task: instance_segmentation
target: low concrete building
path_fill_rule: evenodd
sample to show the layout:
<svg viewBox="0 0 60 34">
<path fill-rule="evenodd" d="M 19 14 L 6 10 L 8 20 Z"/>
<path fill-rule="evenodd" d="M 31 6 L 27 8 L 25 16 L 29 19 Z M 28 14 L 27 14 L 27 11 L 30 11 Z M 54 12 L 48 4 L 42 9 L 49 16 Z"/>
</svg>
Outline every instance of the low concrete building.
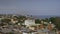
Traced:
<svg viewBox="0 0 60 34">
<path fill-rule="evenodd" d="M 25 20 L 24 24 L 29 27 L 30 26 L 35 24 L 35 20 L 33 19 L 29 19 Z"/>
<path fill-rule="evenodd" d="M 15 24 L 16 22 L 17 24 L 18 20 L 11 19 L 11 22 Z"/>
</svg>

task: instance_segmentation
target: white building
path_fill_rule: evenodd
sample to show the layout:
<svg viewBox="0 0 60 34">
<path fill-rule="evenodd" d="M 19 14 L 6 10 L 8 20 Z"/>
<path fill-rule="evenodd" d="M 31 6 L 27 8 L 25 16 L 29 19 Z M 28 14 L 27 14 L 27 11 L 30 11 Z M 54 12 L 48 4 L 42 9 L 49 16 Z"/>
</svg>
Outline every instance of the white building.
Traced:
<svg viewBox="0 0 60 34">
<path fill-rule="evenodd" d="M 29 19 L 25 20 L 25 23 L 23 23 L 27 26 L 30 26 L 35 24 L 35 20 L 31 19 Z"/>
<path fill-rule="evenodd" d="M 11 19 L 11 22 L 15 24 L 16 22 L 17 24 L 18 20 Z"/>
</svg>

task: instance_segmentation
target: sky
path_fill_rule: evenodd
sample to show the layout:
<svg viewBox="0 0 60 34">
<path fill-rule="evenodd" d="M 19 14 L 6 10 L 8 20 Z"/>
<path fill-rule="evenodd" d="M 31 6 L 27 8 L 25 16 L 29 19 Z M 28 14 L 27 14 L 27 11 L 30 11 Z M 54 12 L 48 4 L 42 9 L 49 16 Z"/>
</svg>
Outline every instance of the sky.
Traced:
<svg viewBox="0 0 60 34">
<path fill-rule="evenodd" d="M 0 0 L 0 14 L 19 14 L 32 15 L 60 15 L 60 0 Z"/>
</svg>

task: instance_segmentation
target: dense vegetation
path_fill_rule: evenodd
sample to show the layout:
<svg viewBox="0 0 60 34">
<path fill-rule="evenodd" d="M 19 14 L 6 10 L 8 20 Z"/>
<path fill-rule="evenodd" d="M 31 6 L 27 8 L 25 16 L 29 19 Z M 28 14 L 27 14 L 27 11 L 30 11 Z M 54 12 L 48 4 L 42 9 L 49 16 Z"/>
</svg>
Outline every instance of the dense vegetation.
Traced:
<svg viewBox="0 0 60 34">
<path fill-rule="evenodd" d="M 51 16 L 50 21 L 56 25 L 56 29 L 57 27 L 60 31 L 60 17 L 52 17 Z"/>
<path fill-rule="evenodd" d="M 41 19 L 45 22 L 48 22 L 49 24 L 50 20 L 53 24 L 55 24 L 57 29 L 60 30 L 60 17 L 53 17 L 49 18 Z M 35 20 L 36 23 L 40 23 L 42 21 L 38 19 Z"/>
</svg>

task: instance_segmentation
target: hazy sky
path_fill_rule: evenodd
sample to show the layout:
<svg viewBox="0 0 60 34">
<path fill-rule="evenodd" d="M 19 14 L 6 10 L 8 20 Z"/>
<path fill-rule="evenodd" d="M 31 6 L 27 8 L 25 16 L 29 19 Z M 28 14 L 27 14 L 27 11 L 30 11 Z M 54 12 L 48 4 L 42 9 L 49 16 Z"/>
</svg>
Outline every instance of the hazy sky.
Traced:
<svg viewBox="0 0 60 34">
<path fill-rule="evenodd" d="M 3 13 L 12 14 L 24 14 L 37 15 L 60 15 L 60 0 L 0 0 L 0 14 L 5 14 Z"/>
</svg>

